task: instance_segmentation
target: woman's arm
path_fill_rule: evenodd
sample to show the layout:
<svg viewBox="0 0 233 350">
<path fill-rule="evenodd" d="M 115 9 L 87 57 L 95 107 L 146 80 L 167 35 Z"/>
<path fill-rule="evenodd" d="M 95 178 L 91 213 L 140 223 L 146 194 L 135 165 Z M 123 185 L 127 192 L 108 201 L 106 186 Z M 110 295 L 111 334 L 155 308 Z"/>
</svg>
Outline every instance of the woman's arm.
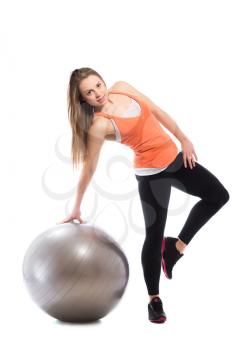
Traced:
<svg viewBox="0 0 233 350">
<path fill-rule="evenodd" d="M 87 156 L 82 169 L 79 180 L 77 188 L 75 206 L 80 208 L 83 197 L 86 190 L 97 167 L 98 162 L 101 149 L 106 137 L 107 131 L 107 120 L 98 120 L 93 123 L 88 132 L 87 151 Z"/>
<path fill-rule="evenodd" d="M 82 168 L 77 187 L 76 192 L 76 196 L 73 210 L 64 220 L 58 223 L 65 223 L 70 221 L 76 219 L 80 221 L 80 223 L 84 223 L 81 217 L 81 210 L 80 210 L 82 199 L 96 169 L 100 153 L 101 148 L 104 142 L 107 131 L 107 125 L 106 121 L 100 120 L 96 120 L 92 125 L 88 131 L 87 154 L 87 156 Z"/>
<path fill-rule="evenodd" d="M 161 124 L 165 126 L 180 142 L 182 147 L 184 163 L 185 167 L 187 167 L 187 159 L 192 170 L 192 166 L 195 166 L 193 155 L 194 155 L 197 161 L 197 156 L 195 152 L 194 148 L 191 142 L 185 134 L 181 130 L 175 120 L 171 118 L 168 114 L 159 107 L 150 99 L 145 95 L 140 92 L 131 85 L 122 80 L 117 82 L 119 89 L 125 90 L 130 93 L 138 97 L 144 101 L 148 105 L 152 112 Z"/>
<path fill-rule="evenodd" d="M 188 138 L 181 130 L 175 120 L 170 117 L 166 112 L 159 107 L 150 99 L 148 97 L 137 90 L 134 87 L 127 83 L 123 81 L 119 81 L 118 84 L 118 88 L 126 89 L 128 92 L 133 94 L 137 96 L 143 100 L 148 105 L 152 112 L 162 125 L 163 125 L 181 142 L 183 142 L 186 138 L 188 141 Z"/>
</svg>

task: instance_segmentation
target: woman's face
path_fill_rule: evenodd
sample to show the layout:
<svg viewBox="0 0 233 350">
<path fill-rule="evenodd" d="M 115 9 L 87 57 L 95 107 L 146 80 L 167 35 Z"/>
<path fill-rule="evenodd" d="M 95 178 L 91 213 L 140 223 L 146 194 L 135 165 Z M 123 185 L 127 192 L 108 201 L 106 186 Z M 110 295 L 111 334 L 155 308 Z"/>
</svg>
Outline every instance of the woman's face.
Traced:
<svg viewBox="0 0 233 350">
<path fill-rule="evenodd" d="M 79 89 L 83 99 L 89 104 L 95 107 L 100 107 L 104 105 L 107 101 L 108 97 L 108 91 L 104 83 L 98 76 L 94 75 L 91 75 L 86 78 L 82 80 L 79 86 Z"/>
</svg>

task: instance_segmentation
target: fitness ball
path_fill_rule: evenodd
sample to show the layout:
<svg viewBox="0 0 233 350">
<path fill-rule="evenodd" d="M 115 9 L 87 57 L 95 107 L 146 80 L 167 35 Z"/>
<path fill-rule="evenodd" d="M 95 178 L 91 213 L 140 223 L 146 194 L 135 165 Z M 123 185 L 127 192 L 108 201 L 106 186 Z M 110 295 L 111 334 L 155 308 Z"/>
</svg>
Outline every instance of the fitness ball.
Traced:
<svg viewBox="0 0 233 350">
<path fill-rule="evenodd" d="M 129 274 L 129 267 L 127 259 L 117 242 L 105 232 L 101 229 L 88 223 L 82 224 L 72 222 L 57 225 L 40 234 L 31 244 L 25 254 L 23 261 L 23 280 L 32 299 L 38 306 L 48 314 L 53 317 L 64 322 L 88 322 L 100 319 L 107 315 L 118 303 L 123 295 L 128 282 Z"/>
</svg>

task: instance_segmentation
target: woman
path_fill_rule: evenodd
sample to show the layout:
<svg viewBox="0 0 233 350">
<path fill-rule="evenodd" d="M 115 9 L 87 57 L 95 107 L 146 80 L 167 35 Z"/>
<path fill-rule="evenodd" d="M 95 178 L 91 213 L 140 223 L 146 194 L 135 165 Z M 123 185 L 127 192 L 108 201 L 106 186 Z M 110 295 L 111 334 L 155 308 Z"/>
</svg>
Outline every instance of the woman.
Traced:
<svg viewBox="0 0 233 350">
<path fill-rule="evenodd" d="M 197 157 L 192 143 L 170 116 L 157 106 L 147 97 L 127 83 L 119 80 L 108 90 L 102 77 L 97 72 L 90 68 L 82 68 L 73 71 L 70 77 L 68 92 L 68 111 L 72 132 L 72 155 L 73 165 L 83 165 L 77 189 L 77 196 L 72 213 L 60 223 L 64 223 L 77 218 L 82 225 L 80 206 L 85 191 L 96 168 L 101 148 L 105 140 L 115 140 L 131 147 L 135 152 L 134 167 L 145 223 L 146 235 L 142 250 L 141 259 L 145 281 L 149 297 L 148 310 L 148 317 L 151 322 L 162 323 L 166 321 L 166 315 L 163 309 L 163 304 L 159 294 L 159 282 L 161 270 L 161 263 L 165 275 L 168 279 L 172 279 L 172 270 L 177 261 L 181 258 L 186 247 L 199 229 L 229 200 L 229 193 L 215 176 L 197 162 Z M 172 186 L 201 199 L 193 207 L 178 237 L 164 237 L 164 232 L 171 189 Z M 174 142 L 161 126 L 161 122 L 180 142 L 182 150 L 179 150 Z"/>
</svg>

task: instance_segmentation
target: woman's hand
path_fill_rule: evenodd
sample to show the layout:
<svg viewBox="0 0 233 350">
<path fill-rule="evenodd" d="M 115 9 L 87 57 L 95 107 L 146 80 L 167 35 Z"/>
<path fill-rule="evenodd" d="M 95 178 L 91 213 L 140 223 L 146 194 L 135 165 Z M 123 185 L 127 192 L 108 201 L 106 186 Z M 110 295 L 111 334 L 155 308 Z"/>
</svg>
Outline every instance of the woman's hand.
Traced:
<svg viewBox="0 0 233 350">
<path fill-rule="evenodd" d="M 73 220 L 76 219 L 80 222 L 80 224 L 85 223 L 85 222 L 81 217 L 81 213 L 80 209 L 75 207 L 70 215 L 68 215 L 65 219 L 60 222 L 59 222 L 55 224 L 60 224 L 68 222 Z"/>
<path fill-rule="evenodd" d="M 183 157 L 185 169 L 187 166 L 187 162 L 188 162 L 191 169 L 194 167 L 195 167 L 195 161 L 197 160 L 197 156 L 192 143 L 190 140 L 186 139 L 184 139 L 181 143 L 182 150 L 183 152 Z M 194 158 L 195 156 L 196 160 Z"/>
</svg>

